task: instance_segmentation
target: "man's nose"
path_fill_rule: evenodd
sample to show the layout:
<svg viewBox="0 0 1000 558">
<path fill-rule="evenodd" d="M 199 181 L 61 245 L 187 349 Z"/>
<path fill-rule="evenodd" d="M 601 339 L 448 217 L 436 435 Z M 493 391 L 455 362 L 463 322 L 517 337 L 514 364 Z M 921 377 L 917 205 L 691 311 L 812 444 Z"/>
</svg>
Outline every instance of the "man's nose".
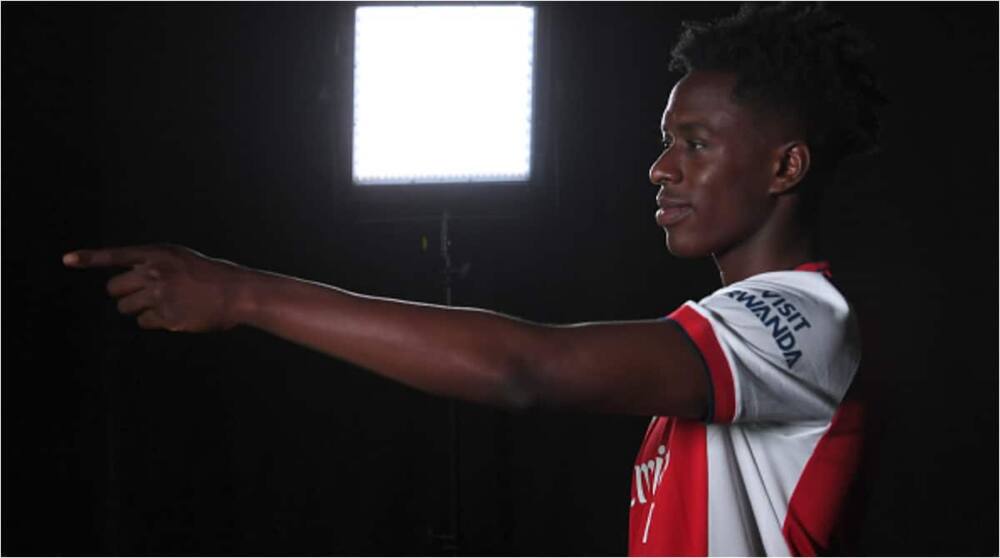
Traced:
<svg viewBox="0 0 1000 558">
<path fill-rule="evenodd" d="M 680 181 L 681 175 L 680 171 L 675 159 L 672 155 L 672 149 L 665 149 L 653 163 L 649 172 L 649 179 L 652 184 L 657 185 L 668 183 L 676 183 Z"/>
</svg>

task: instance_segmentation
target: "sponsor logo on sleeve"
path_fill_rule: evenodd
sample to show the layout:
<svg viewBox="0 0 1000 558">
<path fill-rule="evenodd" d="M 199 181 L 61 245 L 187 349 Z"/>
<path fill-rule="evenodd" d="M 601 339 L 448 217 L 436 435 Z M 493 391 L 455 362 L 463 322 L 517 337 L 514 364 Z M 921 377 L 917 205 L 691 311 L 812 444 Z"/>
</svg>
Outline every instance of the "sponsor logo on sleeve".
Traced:
<svg viewBox="0 0 1000 558">
<path fill-rule="evenodd" d="M 752 293 L 738 289 L 734 289 L 723 293 L 728 297 L 740 303 L 756 316 L 771 335 L 786 361 L 790 370 L 803 355 L 797 345 L 796 332 L 805 329 L 811 328 L 811 323 L 793 304 L 789 302 L 779 293 L 763 290 L 756 293 Z"/>
</svg>

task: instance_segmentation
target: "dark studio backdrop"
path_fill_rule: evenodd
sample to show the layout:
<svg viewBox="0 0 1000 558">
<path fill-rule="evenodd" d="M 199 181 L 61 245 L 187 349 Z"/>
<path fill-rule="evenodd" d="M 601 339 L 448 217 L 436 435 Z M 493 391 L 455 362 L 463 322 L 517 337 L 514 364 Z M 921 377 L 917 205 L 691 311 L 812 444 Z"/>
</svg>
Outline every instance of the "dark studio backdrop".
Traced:
<svg viewBox="0 0 1000 558">
<path fill-rule="evenodd" d="M 73 248 L 169 241 L 237 262 L 368 293 L 431 302 L 444 302 L 437 220 L 385 221 L 352 193 L 348 174 L 353 6 L 345 4 L 3 4 L 2 11 L 3 204 L 2 553 L 15 554 L 444 554 L 451 513 L 449 404 L 248 328 L 202 336 L 143 331 L 116 312 L 103 287 L 111 272 L 65 270 L 59 257 Z M 824 218 L 826 253 L 865 321 L 867 372 L 879 394 L 854 552 L 866 554 L 994 554 L 998 553 L 997 168 L 997 4 L 832 5 L 868 31 L 888 97 L 883 152 L 832 191 Z M 664 248 L 646 170 L 658 152 L 659 115 L 676 78 L 666 67 L 681 21 L 731 14 L 735 4 L 557 5 L 539 6 L 537 170 L 540 178 L 526 201 L 502 193 L 454 210 L 452 259 L 470 270 L 454 284 L 454 302 L 552 323 L 657 317 L 720 286 L 711 262 L 675 260 Z M 625 553 L 630 474 L 648 418 L 537 411 L 519 414 L 459 403 L 459 550 L 463 554 L 600 555 Z"/>
</svg>

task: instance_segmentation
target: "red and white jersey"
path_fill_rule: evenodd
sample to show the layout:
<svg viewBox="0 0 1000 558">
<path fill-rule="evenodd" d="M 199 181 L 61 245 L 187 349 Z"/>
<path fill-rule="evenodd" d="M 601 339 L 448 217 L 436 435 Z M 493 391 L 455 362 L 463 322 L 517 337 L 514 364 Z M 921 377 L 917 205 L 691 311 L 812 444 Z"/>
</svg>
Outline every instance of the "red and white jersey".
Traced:
<svg viewBox="0 0 1000 558">
<path fill-rule="evenodd" d="M 850 305 L 828 280 L 826 264 L 807 264 L 794 271 L 769 272 L 729 285 L 696 303 L 688 301 L 669 316 L 686 333 L 703 358 L 711 380 L 710 416 L 708 423 L 655 416 L 648 429 L 633 471 L 629 555 L 815 555 L 829 548 L 832 532 L 860 458 L 861 408 L 845 398 L 860 363 L 860 337 Z"/>
</svg>

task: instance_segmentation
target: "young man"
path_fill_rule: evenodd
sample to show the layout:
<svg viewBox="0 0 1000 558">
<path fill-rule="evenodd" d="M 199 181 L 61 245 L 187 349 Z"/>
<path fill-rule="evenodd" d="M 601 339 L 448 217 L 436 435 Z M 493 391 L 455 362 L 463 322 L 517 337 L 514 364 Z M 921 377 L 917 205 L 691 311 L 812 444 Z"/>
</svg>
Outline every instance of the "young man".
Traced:
<svg viewBox="0 0 1000 558">
<path fill-rule="evenodd" d="M 859 335 L 850 306 L 829 281 L 829 269 L 815 254 L 813 226 L 819 193 L 843 158 L 874 148 L 877 127 L 872 107 L 881 99 L 859 57 L 861 43 L 849 27 L 821 9 L 794 5 L 744 9 L 732 18 L 709 25 L 690 25 L 674 51 L 674 66 L 687 72 L 671 93 L 661 124 L 665 149 L 650 169 L 650 179 L 658 188 L 656 222 L 664 229 L 669 250 L 680 257 L 715 257 L 724 287 L 697 303 L 689 302 L 663 320 L 553 326 L 527 322 L 484 310 L 441 307 L 365 296 L 310 282 L 248 269 L 175 246 L 137 247 L 73 252 L 63 257 L 70 267 L 131 266 L 107 284 L 122 313 L 137 315 L 140 327 L 197 332 L 249 325 L 353 363 L 428 392 L 496 405 L 566 407 L 654 416 L 636 462 L 632 493 L 629 553 L 661 555 L 814 554 L 828 549 L 843 497 L 857 465 L 860 439 L 860 411 L 845 398 L 860 363 Z"/>
</svg>

